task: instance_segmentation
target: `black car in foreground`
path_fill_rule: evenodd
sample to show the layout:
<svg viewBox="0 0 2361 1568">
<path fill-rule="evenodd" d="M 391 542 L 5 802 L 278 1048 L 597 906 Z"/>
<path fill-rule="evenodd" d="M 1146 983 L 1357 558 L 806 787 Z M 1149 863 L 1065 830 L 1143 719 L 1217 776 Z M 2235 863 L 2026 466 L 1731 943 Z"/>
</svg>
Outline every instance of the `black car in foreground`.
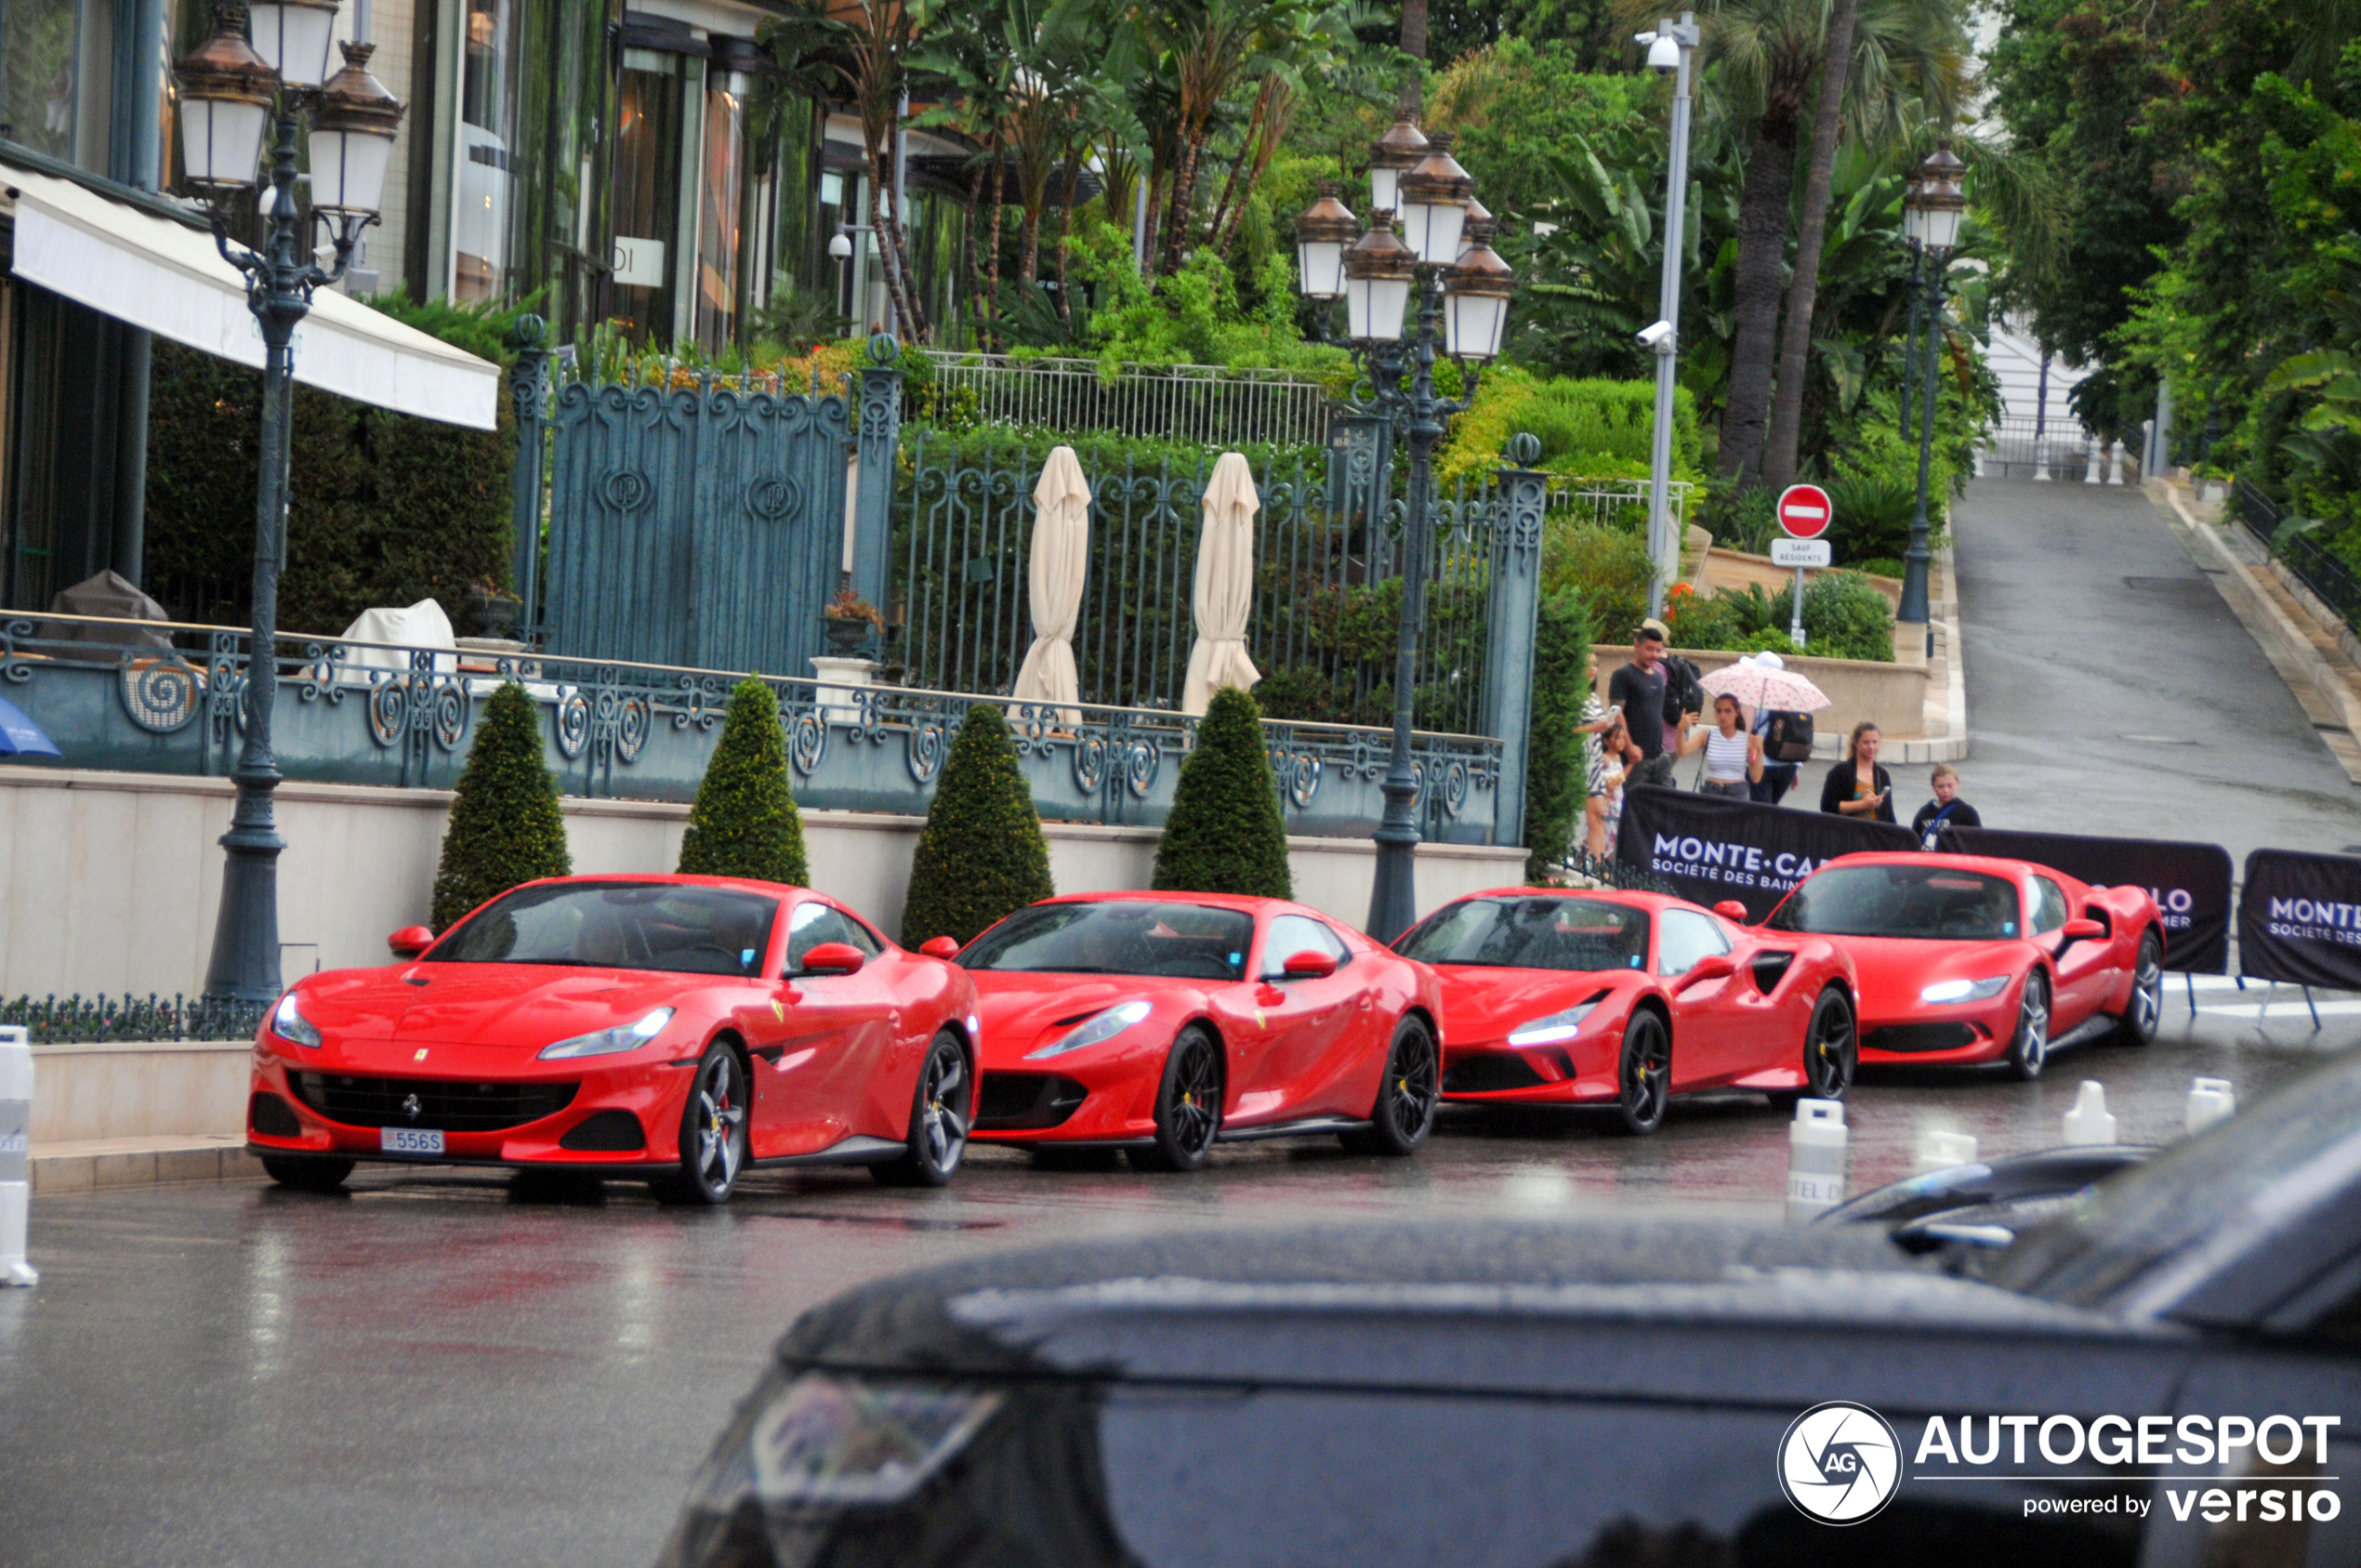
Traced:
<svg viewBox="0 0 2361 1568">
<path fill-rule="evenodd" d="M 2361 1056 L 2332 1063 L 2210 1130 L 2118 1173 L 2006 1247 L 1954 1245 L 1913 1256 L 1873 1224 L 1788 1231 L 1644 1219 L 1581 1225 L 1443 1222 L 1187 1235 L 1001 1256 L 873 1284 L 803 1317 L 697 1477 L 664 1561 L 675 1565 L 1235 1568 L 1432 1564 L 1461 1568 L 2341 1568 L 2361 1562 Z"/>
</svg>

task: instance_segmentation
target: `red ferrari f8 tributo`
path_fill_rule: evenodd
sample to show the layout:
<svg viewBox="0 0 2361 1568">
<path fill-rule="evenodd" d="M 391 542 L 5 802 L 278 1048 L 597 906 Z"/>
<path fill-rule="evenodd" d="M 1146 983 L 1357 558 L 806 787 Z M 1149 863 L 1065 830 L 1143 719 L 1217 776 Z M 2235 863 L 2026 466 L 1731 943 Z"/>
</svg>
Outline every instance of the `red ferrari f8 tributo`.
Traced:
<svg viewBox="0 0 2361 1568">
<path fill-rule="evenodd" d="M 604 876 L 525 883 L 480 907 L 440 937 L 414 927 L 389 939 L 400 960 L 388 968 L 327 971 L 297 982 L 266 1018 L 256 1037 L 247 1146 L 283 1185 L 332 1189 L 362 1160 L 508 1165 L 647 1179 L 669 1200 L 721 1204 L 749 1165 L 865 1164 L 888 1184 L 941 1185 L 959 1167 L 977 1080 L 973 983 L 956 965 L 900 949 L 835 901 L 807 889 L 750 880 L 685 876 Z"/>
<path fill-rule="evenodd" d="M 1764 921 L 1761 934 L 1775 939 L 1822 938 L 1846 950 L 1859 972 L 1863 1061 L 1976 1064 L 2002 1060 L 2019 1079 L 2037 1077 L 2053 1050 L 2104 1034 L 2135 1047 L 2153 1040 L 2161 1010 L 2164 946 L 2157 909 L 2146 889 L 2128 886 L 2096 889 L 2050 868 L 2014 860 L 1906 851 L 1852 854 L 1826 864 L 1800 882 Z"/>
<path fill-rule="evenodd" d="M 1453 1101 L 1613 1106 L 1629 1133 L 1651 1134 L 1662 1124 L 1669 1096 L 1708 1088 L 1760 1089 L 1778 1102 L 1842 1096 L 1854 1072 L 1854 982 L 1853 966 L 1832 942 L 1809 937 L 1766 937 L 1681 899 L 1642 891 L 1583 891 L 1521 888 L 1483 892 L 1443 906 L 1397 941 L 1397 952 L 1432 967 L 1441 978 L 1445 1037 L 1444 1095 Z"/>
<path fill-rule="evenodd" d="M 983 1087 L 974 1130 L 978 1140 L 1044 1148 L 1124 1149 L 1141 1169 L 1190 1170 L 1205 1165 L 1216 1141 L 1315 1134 L 1339 1134 L 1349 1149 L 1401 1155 L 1416 1153 L 1432 1128 L 1440 1074 L 1436 985 L 1431 973 L 1304 906 L 1278 900 L 1192 893 L 1102 893 L 1055 898 L 1016 912 L 978 937 L 957 955 L 976 982 L 984 1044 Z"/>
</svg>

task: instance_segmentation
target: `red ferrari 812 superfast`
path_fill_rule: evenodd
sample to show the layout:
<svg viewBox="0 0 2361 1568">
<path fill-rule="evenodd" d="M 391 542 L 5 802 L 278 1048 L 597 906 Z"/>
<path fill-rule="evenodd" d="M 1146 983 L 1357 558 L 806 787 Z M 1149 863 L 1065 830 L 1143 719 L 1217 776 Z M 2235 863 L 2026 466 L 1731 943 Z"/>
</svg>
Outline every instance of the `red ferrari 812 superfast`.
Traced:
<svg viewBox="0 0 2361 1568">
<path fill-rule="evenodd" d="M 283 1185 L 331 1189 L 361 1160 L 503 1165 L 648 1179 L 663 1198 L 720 1204 L 750 1165 L 864 1164 L 888 1184 L 941 1185 L 956 1171 L 964 1152 L 976 1074 L 973 983 L 955 964 L 901 950 L 837 902 L 804 889 L 750 880 L 685 876 L 602 876 L 525 883 L 480 907 L 437 939 L 421 927 L 395 934 L 393 966 L 323 972 L 297 982 L 265 1019 L 255 1043 L 247 1146 Z"/>
<path fill-rule="evenodd" d="M 1319 1134 L 1339 1135 L 1350 1149 L 1402 1155 L 1415 1153 L 1432 1129 L 1440 1072 L 1435 982 L 1431 973 L 1305 906 L 1272 899 L 1166 892 L 1063 896 L 1020 910 L 976 938 L 957 956 L 975 980 L 984 1044 L 982 1096 L 973 1131 L 979 1140 L 1055 1150 L 1124 1149 L 1141 1169 L 1190 1170 L 1205 1165 L 1216 1141 Z"/>
<path fill-rule="evenodd" d="M 2158 912 L 2145 889 L 2122 886 L 2098 889 L 2048 867 L 1998 858 L 1901 851 L 1851 854 L 1822 866 L 1796 887 L 1762 924 L 1761 934 L 1785 941 L 1817 935 L 1844 948 L 1859 972 L 1862 1060 L 1880 1062 L 1968 1063 L 2004 1061 L 2017 1078 L 2036 1078 L 2055 1048 L 2104 1035 L 2138 1047 L 2152 1041 L 2161 1011 L 2164 946 Z"/>
<path fill-rule="evenodd" d="M 1434 968 L 1444 995 L 1444 1097 L 1455 1101 L 1612 1106 L 1629 1133 L 1655 1132 L 1673 1094 L 1724 1088 L 1763 1090 L 1779 1103 L 1805 1096 L 1839 1100 L 1852 1080 L 1855 1059 L 1854 978 L 1850 961 L 1827 940 L 1755 932 L 1685 901 L 1651 892 L 1523 889 L 1490 890 L 1443 906 L 1396 942 L 1397 952 Z"/>
</svg>

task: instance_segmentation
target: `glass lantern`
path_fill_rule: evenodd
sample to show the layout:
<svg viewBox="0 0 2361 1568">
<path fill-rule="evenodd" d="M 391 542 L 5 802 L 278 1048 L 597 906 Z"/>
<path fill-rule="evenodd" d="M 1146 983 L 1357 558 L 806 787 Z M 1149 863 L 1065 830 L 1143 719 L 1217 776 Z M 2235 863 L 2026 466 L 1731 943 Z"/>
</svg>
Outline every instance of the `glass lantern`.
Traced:
<svg viewBox="0 0 2361 1568">
<path fill-rule="evenodd" d="M 1424 157 L 1430 145 L 1413 120 L 1407 118 L 1398 121 L 1370 147 L 1370 173 L 1373 210 L 1396 211 L 1399 207 L 1399 179 Z"/>
<path fill-rule="evenodd" d="M 1344 254 L 1359 234 L 1359 222 L 1339 199 L 1337 184 L 1322 183 L 1315 201 L 1294 223 L 1299 253 L 1299 291 L 1310 299 L 1331 301 L 1346 293 Z"/>
<path fill-rule="evenodd" d="M 350 43 L 342 46 L 346 65 L 326 84 L 310 138 L 312 205 L 316 210 L 371 215 L 381 212 L 386 176 L 404 107 L 366 69 L 375 46 Z"/>
<path fill-rule="evenodd" d="M 190 184 L 209 189 L 244 188 L 255 183 L 278 80 L 275 71 L 245 42 L 238 6 L 222 4 L 216 8 L 216 33 L 194 51 L 176 63 L 184 172 Z"/>
<path fill-rule="evenodd" d="M 319 87 L 326 81 L 331 68 L 336 0 L 263 0 L 249 7 L 254 46 L 262 59 L 276 70 L 286 86 L 300 88 Z"/>
<path fill-rule="evenodd" d="M 1431 139 L 1430 152 L 1399 180 L 1405 241 L 1420 262 L 1448 266 L 1457 259 L 1462 230 L 1475 181 L 1450 155 L 1451 135 L 1440 132 Z"/>
<path fill-rule="evenodd" d="M 1405 319 L 1416 276 L 1417 256 L 1392 232 L 1390 211 L 1375 212 L 1369 228 L 1344 256 L 1349 335 L 1354 339 L 1376 343 L 1398 342 L 1403 338 Z"/>
<path fill-rule="evenodd" d="M 1444 286 L 1445 352 L 1461 360 L 1482 362 L 1496 358 L 1501 349 L 1509 305 L 1515 285 L 1515 274 L 1483 238 L 1478 240 L 1452 270 Z"/>
</svg>

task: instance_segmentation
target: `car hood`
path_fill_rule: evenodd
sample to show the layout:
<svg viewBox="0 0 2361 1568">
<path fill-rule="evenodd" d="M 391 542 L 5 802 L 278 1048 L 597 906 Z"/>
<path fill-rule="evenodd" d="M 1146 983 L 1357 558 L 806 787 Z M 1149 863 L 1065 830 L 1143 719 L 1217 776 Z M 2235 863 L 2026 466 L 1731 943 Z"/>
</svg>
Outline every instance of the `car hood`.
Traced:
<svg viewBox="0 0 2361 1568">
<path fill-rule="evenodd" d="M 1075 1023 L 1107 1008 L 1138 998 L 1161 1005 L 1175 1000 L 1194 1004 L 1199 994 L 1171 981 L 1134 977 L 984 971 L 974 972 L 978 1012 L 983 1034 L 985 1065 L 1012 1065 L 1061 1024 Z"/>
<path fill-rule="evenodd" d="M 345 1043 L 392 1042 L 546 1045 L 553 1041 L 634 1021 L 656 1006 L 680 1005 L 684 994 L 715 979 L 637 970 L 520 965 L 412 963 L 377 969 L 337 971 L 309 978 L 297 987 L 298 1004 L 307 1019 L 330 1038 Z"/>
<path fill-rule="evenodd" d="M 1444 966 L 1434 968 L 1444 1017 L 1444 1039 L 1455 1046 L 1497 1039 L 1523 1022 L 1547 1013 L 1576 1006 L 1604 990 L 1633 982 L 1639 971 L 1609 970 L 1586 972 L 1467 966 Z"/>
<path fill-rule="evenodd" d="M 1953 942 L 1895 938 L 1846 936 L 1827 938 L 1853 959 L 1861 994 L 1861 1010 L 1865 1019 L 1880 1019 L 1918 1008 L 1919 992 L 1928 985 L 1950 979 L 1978 980 L 1998 974 L 2021 973 L 2034 950 L 2023 941 Z"/>
</svg>

